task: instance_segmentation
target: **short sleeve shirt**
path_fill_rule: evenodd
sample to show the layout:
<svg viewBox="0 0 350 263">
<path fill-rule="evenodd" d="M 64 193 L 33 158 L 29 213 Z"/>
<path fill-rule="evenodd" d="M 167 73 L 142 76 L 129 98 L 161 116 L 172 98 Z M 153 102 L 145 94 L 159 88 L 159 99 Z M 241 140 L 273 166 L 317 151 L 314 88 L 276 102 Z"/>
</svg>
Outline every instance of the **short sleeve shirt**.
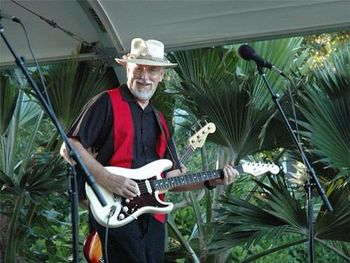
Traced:
<svg viewBox="0 0 350 263">
<path fill-rule="evenodd" d="M 72 126 L 68 133 L 68 137 L 73 137 L 78 139 L 84 148 L 91 150 L 95 157 L 102 165 L 107 166 L 113 154 L 114 144 L 114 137 L 113 112 L 112 105 L 108 92 L 103 92 L 90 100 Z M 125 84 L 120 87 L 123 100 L 128 102 L 131 112 L 134 129 L 133 151 L 132 160 L 132 168 L 138 168 L 158 159 L 159 159 L 156 149 L 157 142 L 161 132 L 156 117 L 153 106 L 150 104 L 144 109 L 141 108 Z M 173 142 L 169 139 L 168 146 L 165 158 L 172 160 L 175 164 L 176 169 L 180 167 L 179 162 Z"/>
</svg>

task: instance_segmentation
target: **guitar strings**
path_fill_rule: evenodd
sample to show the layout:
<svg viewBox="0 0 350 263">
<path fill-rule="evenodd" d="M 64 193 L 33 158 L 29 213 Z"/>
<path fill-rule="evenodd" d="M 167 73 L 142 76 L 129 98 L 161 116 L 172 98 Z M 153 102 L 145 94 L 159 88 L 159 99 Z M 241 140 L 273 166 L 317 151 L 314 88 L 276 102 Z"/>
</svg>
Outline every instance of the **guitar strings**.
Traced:
<svg viewBox="0 0 350 263">
<path fill-rule="evenodd" d="M 149 181 L 151 186 L 152 191 L 157 190 L 166 189 L 170 186 L 172 187 L 180 185 L 184 182 L 185 183 L 192 183 L 205 181 L 201 177 L 202 174 L 207 174 L 209 178 L 214 179 L 212 178 L 216 178 L 218 173 L 222 173 L 222 169 L 217 170 L 204 172 L 200 172 L 193 174 L 189 174 L 178 177 L 171 178 L 167 178 L 151 180 Z M 148 188 L 145 181 L 138 181 L 137 184 L 141 194 L 145 194 L 149 193 L 149 189 Z M 190 178 L 195 178 L 196 174 L 199 180 L 194 179 L 194 180 Z M 161 181 L 157 184 L 154 184 L 157 180 Z"/>
</svg>

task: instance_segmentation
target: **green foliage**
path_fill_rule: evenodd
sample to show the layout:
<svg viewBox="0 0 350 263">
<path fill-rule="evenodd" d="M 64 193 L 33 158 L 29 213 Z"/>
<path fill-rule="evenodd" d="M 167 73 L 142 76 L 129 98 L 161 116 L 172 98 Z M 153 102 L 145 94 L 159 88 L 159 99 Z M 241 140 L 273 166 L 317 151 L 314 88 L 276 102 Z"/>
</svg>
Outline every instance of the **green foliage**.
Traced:
<svg viewBox="0 0 350 263">
<path fill-rule="evenodd" d="M 339 179 L 335 181 L 328 186 L 327 191 L 328 197 L 330 202 L 333 206 L 334 211 L 330 213 L 327 209 L 323 204 L 319 213 L 316 219 L 315 228 L 315 235 L 318 239 L 327 240 L 350 242 L 350 237 L 349 233 L 350 229 L 350 189 L 348 184 L 344 184 L 343 180 Z"/>
<path fill-rule="evenodd" d="M 224 47 L 178 52 L 171 55 L 171 60 L 180 64 L 177 70 L 179 78 L 177 85 L 183 109 L 198 118 L 206 114 L 218 128 L 218 133 L 209 138 L 213 141 L 230 148 L 231 154 L 237 161 L 243 158 L 251 159 L 253 154 L 260 159 L 262 150 L 281 149 L 280 153 L 289 152 L 287 163 L 300 159 L 278 115 L 274 113 L 272 101 L 263 84 L 256 74 L 254 68 L 244 61 L 236 61 L 235 46 L 228 49 Z M 291 85 L 282 81 L 278 76 L 267 73 L 267 77 L 275 92 L 284 93 L 280 100 L 288 115 L 293 114 L 292 100 L 284 92 L 286 88 L 300 86 L 304 78 L 308 83 L 302 93 L 296 89 L 290 93 L 298 103 L 299 109 L 295 123 L 302 124 L 302 134 L 309 158 L 315 162 L 316 171 L 325 179 L 330 177 L 337 183 L 324 185 L 327 189 L 327 194 L 337 208 L 333 217 L 325 211 L 319 198 L 315 198 L 315 202 L 317 253 L 326 249 L 332 259 L 341 262 L 349 259 L 349 253 L 343 241 L 348 241 L 349 226 L 348 211 L 348 193 L 346 180 L 337 180 L 336 173 L 345 178 L 349 178 L 348 166 L 349 156 L 348 148 L 349 121 L 347 117 L 349 112 L 348 91 L 349 64 L 346 49 L 325 67 L 312 71 L 298 80 L 294 78 Z M 266 183 L 263 178 L 254 184 L 247 179 L 239 180 L 238 185 L 243 185 L 242 190 L 233 185 L 231 191 L 227 191 L 222 206 L 214 212 L 214 223 L 203 227 L 201 220 L 197 220 L 191 239 L 191 244 L 198 254 L 205 255 L 207 247 L 199 242 L 203 236 L 199 230 L 203 228 L 215 232 L 210 246 L 211 250 L 208 260 L 225 261 L 225 255 L 232 248 L 243 246 L 245 254 L 240 260 L 247 262 L 261 258 L 261 262 L 270 258 L 272 262 L 286 261 L 283 257 L 296 262 L 305 260 L 307 253 L 305 246 L 307 227 L 304 199 L 300 199 L 301 193 L 293 191 L 287 184 L 277 180 Z M 252 45 L 260 55 L 278 66 L 294 69 L 297 74 L 305 71 L 308 47 L 303 47 L 301 38 L 259 42 Z M 277 238 L 281 240 L 286 237 L 285 242 L 275 243 L 268 247 L 262 245 L 265 241 Z M 297 232 L 298 236 L 290 240 L 287 236 Z M 207 217 L 209 212 L 201 209 L 202 217 Z M 245 197 L 246 199 L 234 198 L 232 194 Z M 324 231 L 324 240 L 317 237 Z M 265 189 L 260 194 L 256 189 Z M 212 207 L 216 207 L 214 197 Z M 196 209 L 196 219 L 200 215 Z M 330 242 L 334 238 L 338 244 Z M 212 196 L 217 197 L 218 190 Z M 331 169 L 324 169 L 327 164 Z"/>
<path fill-rule="evenodd" d="M 219 226 L 213 237 L 210 241 L 210 248 L 213 254 L 220 250 L 225 250 L 233 246 L 240 245 L 244 245 L 250 250 L 251 248 L 256 249 L 263 240 L 275 240 L 281 237 L 286 233 L 299 234 L 299 239 L 283 244 L 271 244 L 270 248 L 272 252 L 287 248 L 294 245 L 299 242 L 304 243 L 307 239 L 307 225 L 306 212 L 303 203 L 294 196 L 292 188 L 289 191 L 280 177 L 274 179 L 270 178 L 268 183 L 257 182 L 260 189 L 255 196 L 258 204 L 254 205 L 243 200 L 231 196 L 226 198 L 222 202 L 223 206 L 219 209 L 220 216 L 215 224 Z M 315 225 L 315 234 L 316 240 L 322 244 L 322 239 L 327 240 L 333 240 L 349 242 L 350 238 L 348 234 L 350 229 L 349 191 L 348 186 L 336 187 L 333 183 L 328 190 L 329 199 L 334 209 L 333 213 L 327 212 L 325 207 L 316 212 L 317 218 Z M 344 252 L 338 252 L 335 246 L 329 245 L 328 248 L 345 259 L 350 259 Z M 261 257 L 268 255 L 265 250 L 255 257 Z"/>
<path fill-rule="evenodd" d="M 1 151 L 0 176 L 1 214 L 9 216 L 10 220 L 5 242 L 5 262 L 14 262 L 16 257 L 25 255 L 30 260 L 36 258 L 51 262 L 66 262 L 71 255 L 72 251 L 69 243 L 70 235 L 69 211 L 65 208 L 65 215 L 60 218 L 60 210 L 52 208 L 53 204 L 45 206 L 52 193 L 62 193 L 68 190 L 66 169 L 57 151 L 58 141 L 50 120 L 44 118 L 44 114 L 31 92 L 24 86 L 16 87 L 14 83 L 10 78 L 11 74 L 1 74 L 1 96 L 7 100 L 0 100 L 1 111 L 1 135 L 0 133 Z M 79 63 L 74 59 L 65 63 L 52 65 L 44 69 L 48 91 L 53 107 L 62 123 L 67 128 L 86 102 L 93 96 L 107 87 L 111 88 L 116 79 L 112 71 L 108 69 L 104 70 L 102 63 L 86 62 Z M 34 254 L 29 257 L 28 246 Z M 54 199 L 58 201 L 62 197 Z"/>
<path fill-rule="evenodd" d="M 0 112 L 0 134 L 4 134 L 9 126 L 10 122 L 15 110 L 17 100 L 19 95 L 19 91 L 16 87 L 16 84 L 14 79 L 11 75 L 11 74 L 3 72 L 4 73 L 0 72 L 0 109 L 2 109 Z"/>
<path fill-rule="evenodd" d="M 258 196 L 257 205 L 250 204 L 244 200 L 233 197 L 229 197 L 222 200 L 223 206 L 219 210 L 220 217 L 216 223 L 220 225 L 211 242 L 213 250 L 224 249 L 224 250 L 233 245 L 246 243 L 251 245 L 265 237 L 270 238 L 277 237 L 285 231 L 292 232 L 298 232 L 302 234 L 306 232 L 305 211 L 301 207 L 298 201 L 293 198 L 280 180 L 276 181 L 270 179 L 271 186 L 257 181 L 262 191 Z"/>
<path fill-rule="evenodd" d="M 31 226 L 26 228 L 27 242 L 25 242 L 31 245 L 23 251 L 27 262 L 36 262 L 40 259 L 40 262 L 66 262 L 72 256 L 72 242 L 71 235 L 72 231 L 70 207 L 70 203 L 67 194 L 53 194 L 48 197 L 47 202 L 43 203 L 37 210 L 42 212 L 37 214 Z M 80 230 L 79 243 L 83 244 L 85 238 L 88 232 L 87 224 L 80 224 Z M 81 208 L 79 214 L 81 223 L 87 221 L 87 211 L 85 208 Z M 83 259 L 82 251 L 80 248 L 80 258 Z"/>
<path fill-rule="evenodd" d="M 100 61 L 91 61 L 79 62 L 77 57 L 73 57 L 71 60 L 61 63 L 45 66 L 43 72 L 47 88 L 48 94 L 50 98 L 52 106 L 60 121 L 62 126 L 67 129 L 71 125 L 74 118 L 76 118 L 81 111 L 84 105 L 94 96 L 103 91 L 119 85 L 112 68 L 106 68 Z M 43 88 L 40 84 L 40 87 L 43 91 Z M 35 79 L 39 79 L 38 75 Z"/>
<path fill-rule="evenodd" d="M 205 116 L 217 126 L 217 132 L 209 140 L 220 145 L 211 144 L 200 154 L 194 155 L 193 163 L 188 165 L 192 171 L 215 166 L 217 161 L 221 166 L 228 159 L 271 160 L 278 161 L 283 153 L 288 162 L 295 162 L 299 158 L 275 108 L 270 96 L 256 72 L 255 65 L 239 59 L 236 53 L 237 45 L 172 53 L 170 59 L 180 64 L 176 71 L 176 87 L 169 87 L 168 82 L 161 85 L 154 98 L 157 108 L 165 112 L 168 120 L 175 114 L 175 121 L 181 121 L 182 128 L 175 127 L 176 137 L 184 142 L 187 138 L 184 131 L 190 128 L 190 123 Z M 58 140 L 50 122 L 43 114 L 32 94 L 25 94 L 10 72 L 0 74 L 0 132 L 1 152 L 0 174 L 1 214 L 11 217 L 7 235 L 7 262 L 14 262 L 16 256 L 25 258 L 27 262 L 66 262 L 71 259 L 70 215 L 64 166 L 57 156 Z M 170 247 L 168 260 L 180 262 L 200 260 L 210 262 L 305 262 L 307 257 L 307 226 L 304 195 L 291 188 L 282 178 L 287 175 L 281 172 L 278 178 L 262 177 L 253 181 L 247 175 L 243 176 L 232 186 L 205 192 L 205 198 L 197 201 L 197 193 L 169 195 L 170 199 L 179 202 L 186 198 L 193 204 L 175 211 L 169 226 Z M 315 192 L 315 233 L 317 262 L 346 262 L 350 258 L 349 235 L 349 173 L 350 139 L 349 48 L 345 45 L 332 55 L 323 66 L 310 69 L 308 57 L 309 46 L 304 46 L 302 37 L 251 43 L 260 55 L 275 64 L 289 74 L 291 68 L 296 79 L 291 85 L 268 70 L 266 75 L 275 92 L 281 93 L 280 101 L 290 117 L 292 103 L 285 92 L 288 87 L 295 88 L 292 94 L 298 105 L 298 123 L 302 128 L 303 145 L 307 148 L 307 154 L 315 163 L 317 174 L 323 179 L 322 183 L 335 210 L 333 214 L 328 213 Z M 74 59 L 65 63 L 46 66 L 43 71 L 53 107 L 64 127 L 68 127 L 87 101 L 96 94 L 117 84 L 113 70 L 104 68 L 100 62 L 79 62 Z M 88 231 L 86 209 L 81 209 L 81 245 Z M 179 142 L 180 149 L 185 147 Z"/>
<path fill-rule="evenodd" d="M 305 138 L 312 146 L 312 151 L 320 157 L 319 161 L 331 167 L 340 170 L 343 176 L 350 173 L 350 115 L 349 104 L 350 106 L 350 53 L 349 48 L 345 48 L 334 54 L 327 67 L 320 67 L 315 69 L 313 73 L 314 81 L 308 83 L 305 87 L 305 91 L 304 96 L 300 97 L 300 108 L 305 117 L 307 122 L 301 122 L 301 125 L 307 130 L 304 134 Z"/>
<path fill-rule="evenodd" d="M 209 138 L 215 142 L 228 147 L 236 161 L 248 155 L 253 154 L 260 150 L 271 149 L 290 144 L 290 139 L 283 129 L 275 129 L 284 126 L 278 119 L 271 120 L 271 116 L 274 116 L 275 109 L 267 89 L 254 71 L 253 65 L 237 60 L 236 45 L 229 48 L 224 47 L 176 52 L 169 57 L 174 62 L 178 63 L 179 67 L 175 69 L 180 79 L 180 84 L 177 89 L 183 98 L 182 103 L 186 111 L 190 112 L 200 119 L 204 115 L 217 126 L 217 132 Z M 289 67 L 300 48 L 301 40 L 296 38 L 254 43 L 253 47 L 263 56 L 279 65 Z M 267 73 L 268 79 L 276 90 L 284 90 L 280 87 L 285 84 L 275 75 Z M 266 129 L 269 136 L 263 136 L 262 126 L 270 124 Z M 273 53 L 269 52 L 274 49 Z"/>
<path fill-rule="evenodd" d="M 344 44 L 348 43 L 350 39 L 350 32 L 342 31 L 344 32 L 324 33 L 325 34 L 312 35 L 304 37 L 303 44 L 309 47 L 308 56 L 308 63 L 313 67 L 321 66 L 325 62 L 331 57 L 333 52 Z"/>
<path fill-rule="evenodd" d="M 177 228 L 179 229 L 184 236 L 185 238 L 189 238 L 191 235 L 191 230 L 196 221 L 194 216 L 194 212 L 192 208 L 190 207 L 184 207 L 186 208 L 176 210 L 173 214 Z"/>
<path fill-rule="evenodd" d="M 255 262 L 259 263 L 272 262 L 292 262 L 296 263 L 301 262 L 307 262 L 308 258 L 308 245 L 305 239 L 304 242 L 295 245 L 287 249 L 282 250 L 278 250 L 278 253 L 273 253 L 272 254 L 270 250 L 273 246 L 277 247 L 283 244 L 289 244 L 298 240 L 298 236 L 294 234 L 285 234 L 278 238 L 269 239 L 265 239 L 259 242 L 255 246 L 251 246 L 248 250 L 245 246 L 236 246 L 232 249 L 231 254 L 227 262 Z M 315 257 L 318 262 L 325 262 L 323 263 L 331 262 L 344 263 L 347 261 L 345 259 L 340 257 L 335 253 L 322 246 L 316 246 L 315 251 Z M 265 254 L 265 257 L 256 257 L 261 254 Z M 340 250 L 341 246 L 332 244 Z M 264 253 L 269 251 L 270 253 Z"/>
<path fill-rule="evenodd" d="M 12 250 L 7 250 L 5 260 L 11 262 L 14 255 L 22 246 L 27 237 L 24 229 L 29 228 L 35 218 L 37 205 L 45 201 L 47 197 L 54 190 L 60 192 L 67 188 L 65 174 L 60 165 L 58 165 L 59 160 L 57 155 L 52 156 L 46 153 L 33 156 L 31 162 L 23 162 L 24 168 L 19 165 L 11 178 L 5 173 L 0 173 L 0 182 L 2 187 L 1 196 L 1 213 L 11 215 L 11 222 L 8 234 L 7 248 Z"/>
</svg>

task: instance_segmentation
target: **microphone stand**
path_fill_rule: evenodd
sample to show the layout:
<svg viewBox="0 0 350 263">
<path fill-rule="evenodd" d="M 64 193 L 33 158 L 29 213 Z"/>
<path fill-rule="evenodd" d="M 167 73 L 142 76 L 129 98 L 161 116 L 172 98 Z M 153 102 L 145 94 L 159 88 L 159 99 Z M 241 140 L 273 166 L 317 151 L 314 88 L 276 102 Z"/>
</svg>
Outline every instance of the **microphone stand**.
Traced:
<svg viewBox="0 0 350 263">
<path fill-rule="evenodd" d="M 59 121 L 54 112 L 45 99 L 40 91 L 38 87 L 32 78 L 24 64 L 24 61 L 17 56 L 4 34 L 4 28 L 0 23 L 0 33 L 5 43 L 15 59 L 16 64 L 18 65 L 22 72 L 25 76 L 28 82 L 33 89 L 38 99 L 39 100 L 49 116 L 63 140 L 71 157 L 79 164 L 85 175 L 87 183 L 90 185 L 102 206 L 106 206 L 107 203 L 96 184 L 96 182 L 93 176 L 89 171 L 86 166 L 83 162 L 79 154 L 73 146 L 69 141 L 67 136 Z M 69 173 L 70 179 L 71 212 L 72 228 L 73 257 L 73 262 L 78 263 L 79 248 L 79 244 L 78 213 L 78 196 L 76 190 L 76 175 L 74 167 L 71 166 Z"/>
<path fill-rule="evenodd" d="M 318 180 L 316 176 L 315 172 L 307 158 L 304 151 L 293 130 L 289 123 L 287 118 L 280 104 L 278 95 L 273 92 L 271 87 L 267 80 L 264 72 L 262 67 L 257 63 L 257 70 L 263 81 L 266 85 L 278 110 L 282 117 L 283 121 L 297 148 L 306 167 L 309 176 L 309 180 L 304 184 L 304 188 L 306 191 L 307 203 L 308 235 L 308 248 L 309 262 L 314 263 L 314 241 L 313 218 L 313 213 L 312 190 L 315 186 L 329 212 L 333 212 L 333 209 L 326 195 L 324 190 Z"/>
</svg>

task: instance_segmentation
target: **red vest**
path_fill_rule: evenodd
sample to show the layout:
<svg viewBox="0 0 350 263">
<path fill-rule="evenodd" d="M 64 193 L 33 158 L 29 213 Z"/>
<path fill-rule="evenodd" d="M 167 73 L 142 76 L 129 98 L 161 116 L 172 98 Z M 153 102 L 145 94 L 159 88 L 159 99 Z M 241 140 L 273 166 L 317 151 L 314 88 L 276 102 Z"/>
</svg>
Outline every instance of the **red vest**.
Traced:
<svg viewBox="0 0 350 263">
<path fill-rule="evenodd" d="M 128 168 L 132 168 L 133 149 L 134 139 L 134 128 L 132 116 L 130 108 L 128 102 L 123 100 L 120 88 L 116 88 L 108 91 L 111 101 L 113 111 L 114 145 L 114 152 L 112 157 L 110 160 L 110 165 L 120 167 Z M 167 142 L 169 139 L 169 133 L 167 125 L 164 116 L 160 113 L 161 122 L 166 138 L 160 133 L 157 144 L 156 149 L 159 158 L 163 158 L 165 155 L 167 147 Z M 165 223 L 165 214 L 155 214 L 155 218 L 159 221 Z M 163 199 L 163 194 L 160 198 Z"/>
</svg>

